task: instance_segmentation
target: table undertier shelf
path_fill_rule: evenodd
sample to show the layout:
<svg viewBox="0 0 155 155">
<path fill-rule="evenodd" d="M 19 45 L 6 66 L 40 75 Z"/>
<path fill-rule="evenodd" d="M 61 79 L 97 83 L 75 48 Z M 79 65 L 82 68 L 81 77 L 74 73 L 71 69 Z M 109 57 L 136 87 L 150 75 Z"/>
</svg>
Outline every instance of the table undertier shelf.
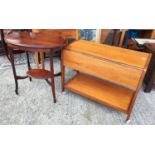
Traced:
<svg viewBox="0 0 155 155">
<path fill-rule="evenodd" d="M 51 72 L 47 70 L 43 69 L 30 69 L 27 73 L 28 76 L 33 78 L 42 79 L 47 79 L 51 77 Z"/>
<path fill-rule="evenodd" d="M 133 92 L 130 91 L 124 88 L 123 88 L 113 85 L 112 84 L 96 78 L 88 75 L 79 74 L 77 75 L 67 83 L 65 84 L 65 88 L 66 88 L 78 94 L 85 96 L 98 102 L 109 106 L 117 109 L 124 112 L 127 112 L 129 107 L 130 102 L 133 96 Z"/>
</svg>

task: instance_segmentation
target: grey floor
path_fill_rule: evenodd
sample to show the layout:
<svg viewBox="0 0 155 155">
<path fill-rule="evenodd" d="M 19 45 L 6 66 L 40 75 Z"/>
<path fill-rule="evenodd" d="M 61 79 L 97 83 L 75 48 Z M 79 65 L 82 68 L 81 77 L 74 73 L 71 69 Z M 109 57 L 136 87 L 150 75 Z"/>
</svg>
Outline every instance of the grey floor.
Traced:
<svg viewBox="0 0 155 155">
<path fill-rule="evenodd" d="M 118 112 L 112 109 L 97 103 L 68 91 L 61 93 L 61 81 L 60 77 L 55 77 L 56 89 L 57 102 L 58 103 L 54 104 L 52 98 L 51 89 L 47 83 L 43 80 L 37 80 L 35 79 L 31 82 L 27 79 L 19 81 L 19 95 L 17 96 L 14 91 L 14 79 L 10 65 L 4 69 L 0 69 L 0 124 L 85 124 L 117 124 L 126 124 L 125 120 L 126 116 L 124 113 Z M 144 93 L 142 88 L 141 89 L 132 112 L 130 124 L 155 124 L 155 89 L 150 93 Z M 27 69 L 26 65 L 17 65 L 17 73 L 20 75 L 24 75 Z M 55 59 L 55 72 L 58 72 L 60 69 L 59 59 Z M 67 71 L 66 79 L 69 79 L 75 72 L 68 70 Z M 48 62 L 46 62 L 46 66 L 48 66 Z"/>
</svg>

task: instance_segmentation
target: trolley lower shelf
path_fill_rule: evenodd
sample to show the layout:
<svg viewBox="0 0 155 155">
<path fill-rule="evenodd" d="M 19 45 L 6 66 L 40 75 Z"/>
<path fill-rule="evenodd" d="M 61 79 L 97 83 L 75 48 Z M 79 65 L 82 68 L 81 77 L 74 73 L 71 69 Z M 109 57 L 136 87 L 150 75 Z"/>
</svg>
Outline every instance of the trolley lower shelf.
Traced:
<svg viewBox="0 0 155 155">
<path fill-rule="evenodd" d="M 79 74 L 74 77 L 69 82 L 65 84 L 65 88 L 70 90 L 76 93 L 84 96 L 94 100 L 98 102 L 109 106 L 117 109 L 123 112 L 127 112 L 128 109 L 132 98 L 133 96 L 133 92 L 129 90 L 112 84 L 104 81 L 103 80 L 87 75 Z"/>
</svg>

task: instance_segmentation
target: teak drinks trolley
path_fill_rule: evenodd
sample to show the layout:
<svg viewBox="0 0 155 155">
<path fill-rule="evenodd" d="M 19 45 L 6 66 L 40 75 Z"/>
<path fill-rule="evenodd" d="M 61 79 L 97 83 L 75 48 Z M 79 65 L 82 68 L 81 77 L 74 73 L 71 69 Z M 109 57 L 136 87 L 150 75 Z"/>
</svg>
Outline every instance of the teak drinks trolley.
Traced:
<svg viewBox="0 0 155 155">
<path fill-rule="evenodd" d="M 61 56 L 62 62 L 61 68 L 62 70 L 62 92 L 65 88 L 79 94 L 103 104 L 107 105 L 118 110 L 127 114 L 127 120 L 129 120 L 131 112 L 139 90 L 142 84 L 151 56 L 151 54 L 138 52 L 136 51 L 115 47 L 110 46 L 102 44 L 80 40 L 74 42 L 66 47 L 63 51 Z M 77 71 L 78 71 L 76 75 L 66 83 L 65 83 L 65 67 L 68 67 Z"/>
</svg>

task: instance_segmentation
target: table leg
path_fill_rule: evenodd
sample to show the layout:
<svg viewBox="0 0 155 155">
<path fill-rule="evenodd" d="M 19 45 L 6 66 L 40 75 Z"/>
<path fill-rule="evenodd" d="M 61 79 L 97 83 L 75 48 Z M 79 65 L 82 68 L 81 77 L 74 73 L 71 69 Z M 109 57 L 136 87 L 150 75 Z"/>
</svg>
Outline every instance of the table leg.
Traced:
<svg viewBox="0 0 155 155">
<path fill-rule="evenodd" d="M 62 75 L 61 71 L 55 74 L 54 75 L 55 77 L 60 76 Z M 60 60 L 61 60 L 61 56 L 62 50 L 61 48 L 60 56 Z"/>
<path fill-rule="evenodd" d="M 62 75 L 61 71 L 55 74 L 54 75 L 55 77 L 60 76 Z M 61 60 L 61 55 L 63 48 L 61 48 L 60 51 L 60 62 Z M 61 70 L 61 67 L 60 68 Z"/>
<path fill-rule="evenodd" d="M 12 67 L 14 77 L 15 83 L 15 88 L 16 86 L 15 91 L 15 92 L 18 96 L 18 82 L 16 72 L 14 61 L 14 59 L 13 50 L 9 48 L 10 59 Z"/>
<path fill-rule="evenodd" d="M 44 58 L 44 53 L 42 51 L 40 54 L 41 63 L 42 69 L 45 69 Z"/>
<path fill-rule="evenodd" d="M 40 53 L 36 52 L 35 53 L 36 59 L 36 63 L 38 70 L 39 68 L 39 58 L 38 54 Z"/>
<path fill-rule="evenodd" d="M 56 97 L 55 92 L 55 88 L 54 75 L 54 71 L 53 58 L 53 51 L 51 51 L 50 54 L 50 63 L 51 77 L 51 85 L 53 97 L 54 103 L 56 103 Z"/>
<path fill-rule="evenodd" d="M 27 61 L 28 69 L 29 71 L 31 68 L 29 59 L 29 55 L 27 51 L 26 52 Z M 32 79 L 33 78 L 29 77 L 29 80 L 32 81 Z"/>
<path fill-rule="evenodd" d="M 65 65 L 64 67 L 62 63 L 61 65 L 61 73 L 62 71 L 61 81 L 62 93 L 64 90 L 65 78 Z"/>
</svg>

